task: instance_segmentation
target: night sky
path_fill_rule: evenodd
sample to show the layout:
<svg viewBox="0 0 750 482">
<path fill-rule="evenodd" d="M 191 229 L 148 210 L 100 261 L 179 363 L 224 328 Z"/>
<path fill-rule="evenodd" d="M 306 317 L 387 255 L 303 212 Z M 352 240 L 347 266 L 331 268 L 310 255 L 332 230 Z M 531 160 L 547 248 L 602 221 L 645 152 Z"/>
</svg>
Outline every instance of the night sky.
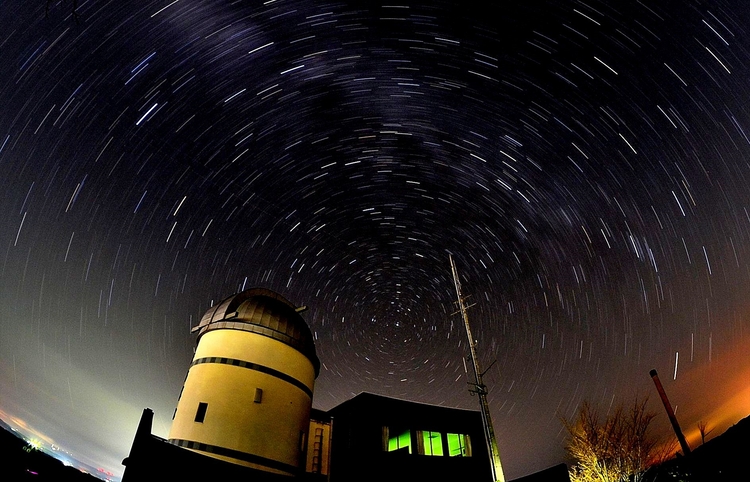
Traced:
<svg viewBox="0 0 750 482">
<path fill-rule="evenodd" d="M 326 410 L 362 391 L 455 407 L 478 409 L 478 399 L 470 396 L 462 359 L 468 352 L 447 256 L 453 254 L 472 308 L 469 313 L 483 366 L 491 366 L 485 378 L 506 476 L 513 479 L 564 460 L 562 417 L 571 417 L 584 399 L 603 409 L 649 394 L 662 436 L 670 430 L 648 372 L 657 368 L 690 443 L 697 444 L 697 421 L 707 421 L 716 434 L 750 413 L 750 10 L 745 1 L 549 1 L 480 2 L 212 1 L 184 0 L 79 2 L 75 19 L 69 2 L 51 4 L 46 17 L 44 0 L 8 0 L 0 5 L 0 411 L 26 423 L 79 457 L 120 474 L 143 407 L 155 409 L 154 432 L 165 437 L 196 340 L 189 332 L 212 303 L 253 285 L 274 289 L 306 311 L 322 364 L 313 406 Z"/>
</svg>

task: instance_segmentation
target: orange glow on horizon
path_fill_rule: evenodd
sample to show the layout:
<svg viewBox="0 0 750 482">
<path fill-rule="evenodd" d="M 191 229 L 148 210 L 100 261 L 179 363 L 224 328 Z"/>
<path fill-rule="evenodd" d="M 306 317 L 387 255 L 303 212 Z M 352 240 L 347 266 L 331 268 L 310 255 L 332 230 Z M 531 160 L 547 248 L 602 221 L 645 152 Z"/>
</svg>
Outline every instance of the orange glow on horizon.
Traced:
<svg viewBox="0 0 750 482">
<path fill-rule="evenodd" d="M 27 426 L 26 422 L 19 418 L 11 416 L 9 416 L 8 419 L 9 422 L 19 427 L 26 429 L 28 429 L 28 424 Z"/>
<path fill-rule="evenodd" d="M 731 426 L 750 414 L 750 341 L 750 337 L 745 337 L 738 340 L 728 349 L 715 355 L 712 362 L 699 365 L 683 373 L 676 381 L 668 380 L 666 389 L 672 403 L 676 408 L 676 415 L 683 433 L 691 449 L 697 448 L 702 442 L 698 423 L 705 422 L 707 432 L 706 441 L 722 434 Z M 675 453 L 681 450 L 677 445 L 671 452 Z M 670 428 L 670 439 L 676 439 Z M 660 415 L 664 412 L 660 407 Z"/>
</svg>

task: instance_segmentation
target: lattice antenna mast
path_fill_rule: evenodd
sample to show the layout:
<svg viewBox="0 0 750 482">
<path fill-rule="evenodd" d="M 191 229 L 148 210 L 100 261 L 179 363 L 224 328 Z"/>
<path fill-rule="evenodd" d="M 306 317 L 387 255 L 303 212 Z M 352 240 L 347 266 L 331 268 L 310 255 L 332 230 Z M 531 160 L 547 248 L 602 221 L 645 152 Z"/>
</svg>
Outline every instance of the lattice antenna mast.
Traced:
<svg viewBox="0 0 750 482">
<path fill-rule="evenodd" d="M 486 386 L 482 380 L 483 373 L 476 352 L 476 342 L 472 335 L 467 312 L 468 307 L 464 303 L 464 299 L 461 293 L 461 287 L 458 275 L 454 261 L 449 253 L 449 258 L 451 266 L 459 307 L 464 323 L 469 343 L 470 353 L 475 379 L 471 393 L 476 393 L 479 399 L 484 432 L 490 459 L 493 481 L 500 482 L 505 482 L 505 479 L 502 468 L 497 443 L 491 418 L 487 397 L 488 391 Z"/>
</svg>

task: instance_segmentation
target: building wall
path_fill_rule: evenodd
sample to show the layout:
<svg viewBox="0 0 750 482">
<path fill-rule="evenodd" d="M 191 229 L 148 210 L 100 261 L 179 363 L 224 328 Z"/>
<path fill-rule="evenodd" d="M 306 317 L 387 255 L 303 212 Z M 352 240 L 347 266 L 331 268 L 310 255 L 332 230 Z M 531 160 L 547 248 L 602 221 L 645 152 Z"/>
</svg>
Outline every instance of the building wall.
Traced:
<svg viewBox="0 0 750 482">
<path fill-rule="evenodd" d="M 364 479 L 411 482 L 417 480 L 489 482 L 491 478 L 490 464 L 479 412 L 427 405 L 368 394 L 361 394 L 331 410 L 333 437 L 331 449 L 331 482 L 347 482 Z M 451 456 L 448 452 L 447 434 L 468 435 L 472 447 L 461 456 Z M 429 450 L 425 447 L 424 434 L 434 435 L 440 442 L 440 450 Z M 400 449 L 390 446 L 390 439 L 402 434 L 410 447 Z"/>
<path fill-rule="evenodd" d="M 309 427 L 309 419 L 315 375 L 314 367 L 308 358 L 295 349 L 280 341 L 254 333 L 229 329 L 207 331 L 201 337 L 178 404 L 169 438 L 170 442 L 187 448 L 200 450 L 213 457 L 277 473 L 295 473 L 304 466 L 303 454 Z M 202 421 L 196 421 L 200 404 L 206 404 Z"/>
<path fill-rule="evenodd" d="M 306 457 L 305 472 L 311 474 L 318 474 L 326 476 L 329 474 L 330 466 L 331 428 L 331 421 L 319 421 L 311 419 L 310 424 Z"/>
<path fill-rule="evenodd" d="M 151 434 L 153 411 L 145 408 L 129 454 L 123 461 L 125 467 L 122 482 L 148 482 L 177 481 L 181 482 L 228 481 L 275 482 L 289 482 L 291 477 L 250 468 L 208 456 L 198 451 L 187 450 L 169 443 L 165 440 Z"/>
</svg>

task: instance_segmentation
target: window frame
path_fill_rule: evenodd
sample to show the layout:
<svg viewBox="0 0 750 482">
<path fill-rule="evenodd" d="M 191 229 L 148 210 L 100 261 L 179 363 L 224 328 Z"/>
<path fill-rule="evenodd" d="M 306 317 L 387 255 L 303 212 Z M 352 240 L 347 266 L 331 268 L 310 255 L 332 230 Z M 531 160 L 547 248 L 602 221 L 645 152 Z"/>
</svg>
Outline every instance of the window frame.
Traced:
<svg viewBox="0 0 750 482">
<path fill-rule="evenodd" d="M 408 454 L 413 454 L 413 448 L 412 431 L 409 429 L 401 429 L 392 431 L 390 427 L 384 426 L 383 429 L 383 447 L 385 452 L 395 452 L 408 449 Z M 399 435 L 391 436 L 391 432 L 395 433 Z"/>
<path fill-rule="evenodd" d="M 472 457 L 471 439 L 468 434 L 446 433 L 447 456 L 452 457 Z M 459 453 L 453 453 L 457 449 Z"/>
<path fill-rule="evenodd" d="M 204 423 L 207 410 L 208 404 L 207 402 L 199 402 L 198 406 L 194 420 L 194 422 L 199 423 Z"/>
<path fill-rule="evenodd" d="M 427 430 L 418 430 L 417 435 L 418 439 L 420 442 L 419 446 L 421 450 L 418 452 L 422 455 L 431 456 L 444 456 L 445 454 L 443 439 L 443 434 L 439 432 Z"/>
</svg>

